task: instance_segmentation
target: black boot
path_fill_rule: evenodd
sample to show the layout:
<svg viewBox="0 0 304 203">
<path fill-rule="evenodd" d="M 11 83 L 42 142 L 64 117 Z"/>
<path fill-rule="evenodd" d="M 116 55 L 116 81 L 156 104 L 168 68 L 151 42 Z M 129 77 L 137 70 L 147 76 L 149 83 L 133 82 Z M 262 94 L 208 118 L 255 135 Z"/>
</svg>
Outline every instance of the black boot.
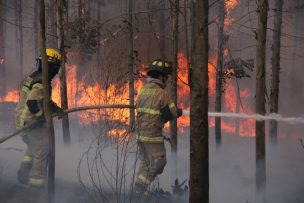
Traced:
<svg viewBox="0 0 304 203">
<path fill-rule="evenodd" d="M 18 181 L 22 184 L 23 184 L 27 185 L 29 181 L 29 174 L 32 167 L 32 163 L 31 162 L 27 162 L 25 163 L 21 163 L 19 170 L 17 172 Z"/>
<path fill-rule="evenodd" d="M 135 201 L 133 201 L 137 203 L 141 202 L 145 202 L 151 198 L 151 196 L 149 192 L 147 191 L 147 187 L 149 186 L 139 183 L 136 182 L 134 188 L 134 197 Z"/>
</svg>

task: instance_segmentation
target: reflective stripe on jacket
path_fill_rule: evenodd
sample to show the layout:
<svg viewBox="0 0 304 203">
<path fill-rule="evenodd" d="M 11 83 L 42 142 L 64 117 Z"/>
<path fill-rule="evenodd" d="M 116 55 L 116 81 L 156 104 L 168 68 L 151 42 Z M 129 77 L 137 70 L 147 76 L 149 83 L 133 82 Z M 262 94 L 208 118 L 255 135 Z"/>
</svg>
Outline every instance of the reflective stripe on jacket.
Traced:
<svg viewBox="0 0 304 203">
<path fill-rule="evenodd" d="M 24 127 L 25 123 L 33 121 L 34 118 L 37 117 L 41 116 L 43 113 L 42 107 L 43 91 L 43 87 L 41 79 L 41 73 L 37 72 L 35 72 L 29 76 L 25 81 L 22 87 L 21 92 L 20 99 L 17 105 L 16 110 L 16 128 L 19 129 L 23 127 Z M 29 110 L 27 103 L 28 100 L 36 100 L 38 101 L 40 110 L 36 114 L 32 114 Z"/>
<path fill-rule="evenodd" d="M 164 126 L 164 122 L 163 122 L 161 113 L 161 109 L 167 105 L 168 105 L 171 112 L 173 116 L 176 116 L 176 108 L 173 102 L 171 97 L 167 91 L 164 87 L 165 87 L 162 81 L 157 79 L 149 78 L 146 80 L 148 81 L 139 92 L 137 100 L 136 108 L 137 112 L 137 122 L 138 132 L 137 139 L 142 142 L 146 142 L 157 143 L 163 142 L 164 139 L 162 134 L 162 130 Z"/>
</svg>

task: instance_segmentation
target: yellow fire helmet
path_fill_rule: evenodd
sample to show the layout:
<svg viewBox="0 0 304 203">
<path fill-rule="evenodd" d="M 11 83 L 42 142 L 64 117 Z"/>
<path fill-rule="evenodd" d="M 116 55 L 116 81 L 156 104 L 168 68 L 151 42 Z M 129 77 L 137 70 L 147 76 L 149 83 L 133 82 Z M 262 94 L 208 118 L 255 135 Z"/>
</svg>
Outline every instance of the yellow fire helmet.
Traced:
<svg viewBox="0 0 304 203">
<path fill-rule="evenodd" d="M 46 53 L 48 60 L 49 63 L 53 63 L 57 65 L 60 65 L 62 60 L 62 56 L 58 50 L 56 49 L 51 48 L 47 48 L 46 51 Z M 41 55 L 37 58 L 41 60 L 42 59 Z"/>
</svg>

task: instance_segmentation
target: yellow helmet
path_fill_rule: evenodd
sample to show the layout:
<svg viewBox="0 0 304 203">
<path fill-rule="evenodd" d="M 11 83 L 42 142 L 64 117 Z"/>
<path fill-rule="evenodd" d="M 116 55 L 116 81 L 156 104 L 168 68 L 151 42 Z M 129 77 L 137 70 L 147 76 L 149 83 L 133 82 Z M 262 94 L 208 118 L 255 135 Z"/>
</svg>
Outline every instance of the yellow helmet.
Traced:
<svg viewBox="0 0 304 203">
<path fill-rule="evenodd" d="M 48 60 L 49 63 L 53 63 L 57 65 L 60 65 L 62 60 L 62 56 L 58 50 L 56 49 L 51 48 L 47 48 L 46 51 L 46 53 Z M 40 59 L 41 61 L 42 57 L 40 55 L 38 59 Z"/>
</svg>

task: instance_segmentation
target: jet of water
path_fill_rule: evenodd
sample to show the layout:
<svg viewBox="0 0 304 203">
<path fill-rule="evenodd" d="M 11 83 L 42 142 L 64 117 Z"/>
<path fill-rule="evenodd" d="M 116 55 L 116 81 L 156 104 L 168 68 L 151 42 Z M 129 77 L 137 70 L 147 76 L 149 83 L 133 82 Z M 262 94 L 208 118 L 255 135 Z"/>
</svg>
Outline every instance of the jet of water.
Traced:
<svg viewBox="0 0 304 203">
<path fill-rule="evenodd" d="M 222 117 L 231 118 L 250 119 L 254 119 L 258 121 L 269 120 L 274 120 L 284 122 L 288 122 L 286 123 L 293 124 L 304 123 L 304 118 L 300 117 L 285 117 L 279 114 L 272 113 L 268 115 L 254 114 L 237 113 L 225 112 L 208 112 L 208 116 L 211 117 Z M 191 113 L 187 110 L 183 110 L 183 116 L 189 116 L 190 114 Z"/>
</svg>

